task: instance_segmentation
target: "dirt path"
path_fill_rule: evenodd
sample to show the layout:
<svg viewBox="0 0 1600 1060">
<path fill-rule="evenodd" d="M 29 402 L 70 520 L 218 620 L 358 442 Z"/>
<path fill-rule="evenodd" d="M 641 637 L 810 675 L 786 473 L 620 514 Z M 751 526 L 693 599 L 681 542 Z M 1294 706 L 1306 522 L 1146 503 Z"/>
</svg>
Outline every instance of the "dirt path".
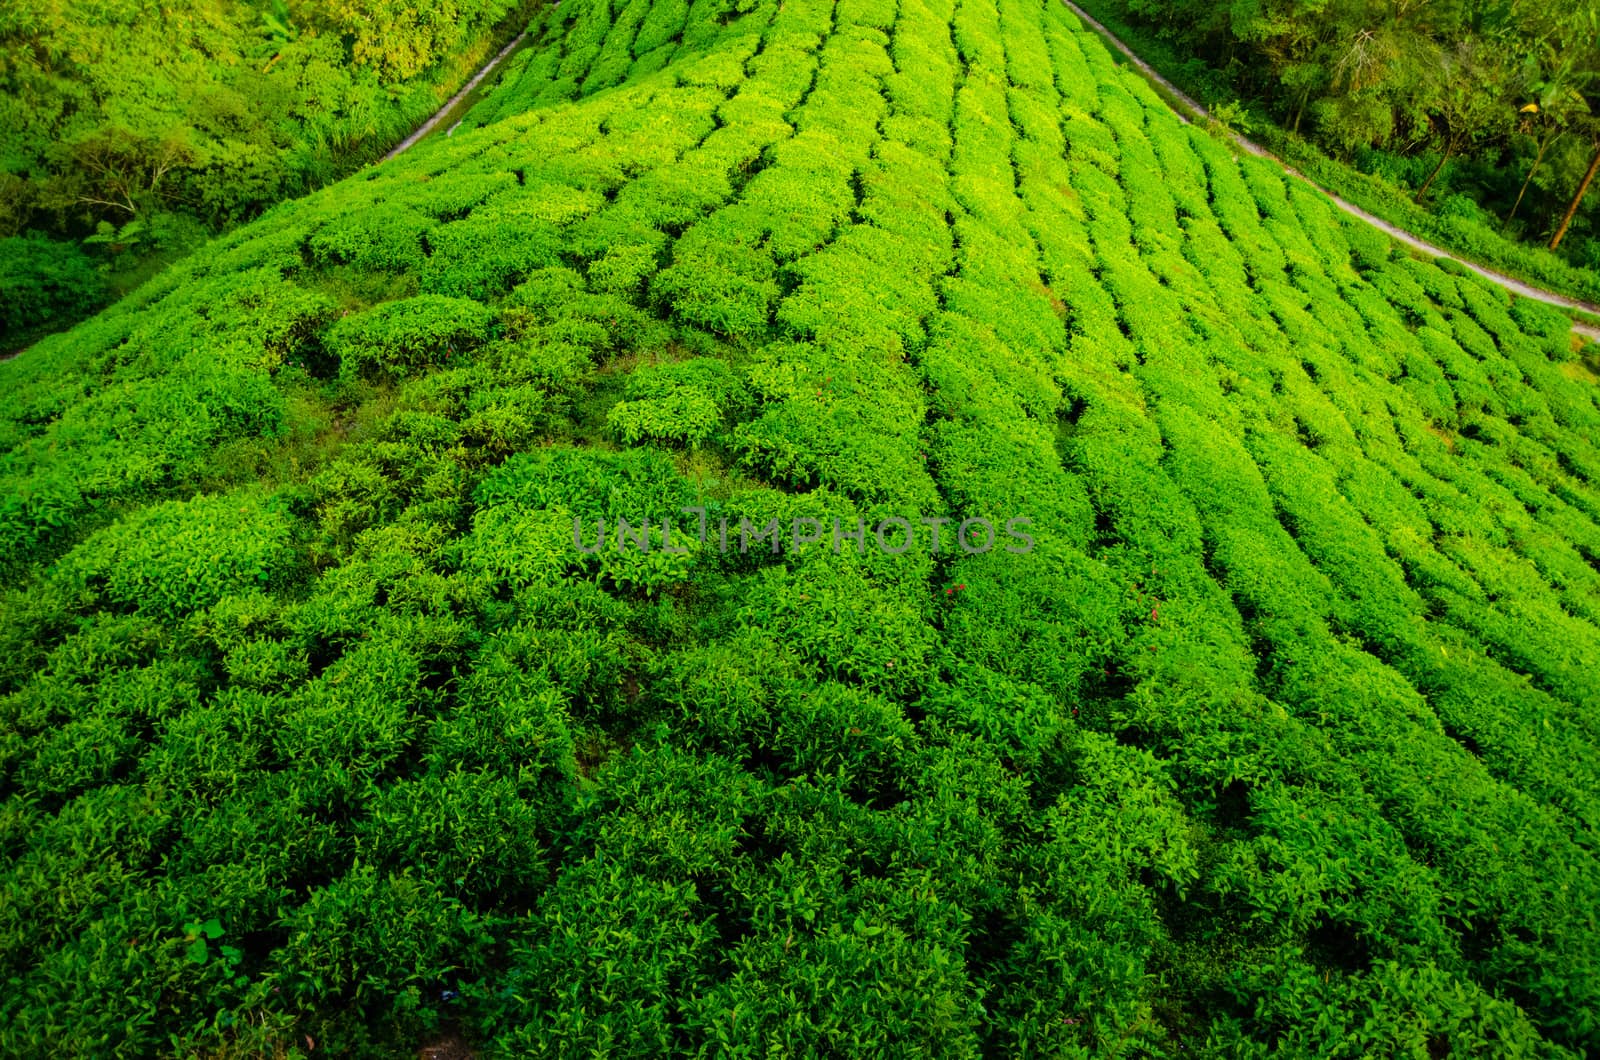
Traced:
<svg viewBox="0 0 1600 1060">
<path fill-rule="evenodd" d="M 479 85 L 496 66 L 521 44 L 526 35 L 526 31 L 520 33 L 483 66 L 462 88 L 441 106 L 432 116 L 385 156 L 381 161 L 388 161 L 408 149 L 429 133 L 450 113 L 453 108 Z"/>
<path fill-rule="evenodd" d="M 1457 256 L 1391 224 L 1332 193 L 1284 162 L 1262 146 L 1239 134 L 1230 131 L 1229 135 L 1245 151 L 1275 163 L 1286 172 L 1316 189 L 1341 210 L 1361 220 L 1414 249 L 1436 258 L 1447 258 L 1517 295 L 1560 307 L 1600 315 L 1600 306 L 1534 287 L 1524 282 Z M 1164 78 L 1106 27 L 1071 0 L 1061 0 L 1074 14 L 1111 44 L 1145 77 L 1155 83 L 1191 113 L 1187 115 L 1175 110 L 1181 120 L 1189 121 L 1191 117 L 1209 122 L 1210 116 L 1205 107 Z M 1600 343 L 1600 327 L 1574 321 L 1573 331 Z"/>
</svg>

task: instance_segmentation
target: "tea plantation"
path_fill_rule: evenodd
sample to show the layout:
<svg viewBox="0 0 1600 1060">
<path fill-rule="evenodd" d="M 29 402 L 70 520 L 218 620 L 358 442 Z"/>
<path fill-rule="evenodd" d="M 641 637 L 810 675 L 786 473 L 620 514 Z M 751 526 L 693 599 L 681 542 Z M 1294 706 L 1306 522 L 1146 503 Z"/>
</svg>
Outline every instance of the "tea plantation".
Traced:
<svg viewBox="0 0 1600 1060">
<path fill-rule="evenodd" d="M 1581 1057 L 1600 1047 L 1600 390 L 1562 315 L 1400 252 L 1276 170 L 1181 122 L 1053 0 L 563 0 L 462 127 L 218 239 L 109 310 L 0 366 L 0 1056 L 403 1056 L 446 1036 L 486 1056 Z M 956 547 L 958 526 L 982 518 L 998 531 L 991 549 Z M 615 547 L 617 521 L 650 518 L 649 549 Z"/>
</svg>

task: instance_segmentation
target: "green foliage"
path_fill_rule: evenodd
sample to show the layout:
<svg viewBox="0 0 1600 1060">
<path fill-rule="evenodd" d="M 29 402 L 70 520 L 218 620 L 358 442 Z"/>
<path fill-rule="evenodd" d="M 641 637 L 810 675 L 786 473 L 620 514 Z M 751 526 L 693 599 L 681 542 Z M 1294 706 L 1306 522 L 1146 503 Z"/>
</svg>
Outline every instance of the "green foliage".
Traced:
<svg viewBox="0 0 1600 1060">
<path fill-rule="evenodd" d="M 295 554 L 290 541 L 293 526 L 286 512 L 252 493 L 197 498 L 150 507 L 90 537 L 60 561 L 58 576 L 66 579 L 90 602 L 102 599 L 115 606 L 134 607 L 167 616 L 205 608 L 232 592 L 279 587 L 290 577 Z"/>
<path fill-rule="evenodd" d="M 358 860 L 342 878 L 316 890 L 282 926 L 287 933 L 281 972 L 274 975 L 290 1003 L 339 998 L 410 1025 L 413 1032 L 429 1028 L 415 1016 L 435 984 L 463 970 L 452 962 L 452 954 L 487 941 L 477 917 L 444 894 L 440 884 L 410 872 L 386 876 Z"/>
<path fill-rule="evenodd" d="M 0 106 L 0 237 L 0 320 L 5 320 L 0 346 L 14 345 L 82 319 L 105 302 L 108 271 L 119 294 L 215 232 L 253 218 L 276 202 L 307 192 L 376 158 L 428 116 L 509 33 L 522 29 L 532 6 L 520 0 L 459 0 L 444 6 L 375 0 L 342 0 L 333 4 L 248 2 L 185 3 L 146 10 L 135 4 L 109 4 L 82 18 L 55 4 L 0 21 L 0 48 L 22 58 L 6 67 L 6 99 Z M 34 228 L 50 238 L 20 238 Z"/>
<path fill-rule="evenodd" d="M 1583 1056 L 1600 1048 L 1600 774 L 1600 572 L 1596 375 L 1559 315 L 1402 252 L 1281 172 L 1181 123 L 1056 2 L 564 3 L 453 132 L 220 237 L 104 312 L 0 367 L 0 979 L 0 1055 L 403 1055 L 459 1032 L 475 1050 L 513 1055 L 1186 1056 Z M 288 4 L 252 13 L 265 47 L 350 59 L 310 14 Z M 371 6 L 434 36 L 446 14 Z M 995 527 L 995 547 L 967 549 L 980 519 Z M 1031 547 L 1005 549 L 1018 516 Z"/>
<path fill-rule="evenodd" d="M 738 403 L 741 383 L 723 360 L 705 358 L 669 365 L 642 369 L 629 376 L 625 400 L 611 408 L 606 423 L 629 445 L 648 439 L 679 442 L 698 447 L 720 427 L 725 414 Z"/>
<path fill-rule="evenodd" d="M 1317 183 L 1405 231 L 1528 282 L 1592 302 L 1600 299 L 1600 285 L 1583 257 L 1600 213 L 1580 180 L 1592 158 L 1597 78 L 1594 13 L 1586 9 L 1473 11 L 1440 8 L 1386 20 L 1365 0 L 1306 5 L 1268 1 L 1223 10 L 1201 3 L 1154 4 L 1144 0 L 1087 0 L 1083 5 L 1171 79 L 1211 107 L 1213 126 L 1253 135 Z M 1555 254 L 1547 244 L 1569 206 L 1576 212 L 1573 233 Z"/>
<path fill-rule="evenodd" d="M 418 75 L 455 50 L 474 29 L 499 22 L 515 6 L 512 0 L 468 0 L 443 6 L 391 0 L 335 0 L 330 5 L 308 8 L 300 13 L 325 23 L 330 32 L 351 37 L 351 55 L 356 64 L 373 70 L 384 83 L 403 81 Z"/>
<path fill-rule="evenodd" d="M 0 239 L 0 318 L 6 321 L 4 332 L 0 332 L 0 347 L 9 349 L 25 342 L 32 333 L 54 328 L 87 315 L 105 301 L 106 284 L 88 256 L 70 244 L 52 241 L 36 234 L 32 236 Z"/>
<path fill-rule="evenodd" d="M 395 379 L 451 363 L 465 356 L 490 336 L 494 314 L 476 301 L 434 295 L 422 296 L 384 304 L 340 320 L 328 333 L 325 341 L 330 352 L 339 359 L 341 371 L 348 375 Z"/>
</svg>

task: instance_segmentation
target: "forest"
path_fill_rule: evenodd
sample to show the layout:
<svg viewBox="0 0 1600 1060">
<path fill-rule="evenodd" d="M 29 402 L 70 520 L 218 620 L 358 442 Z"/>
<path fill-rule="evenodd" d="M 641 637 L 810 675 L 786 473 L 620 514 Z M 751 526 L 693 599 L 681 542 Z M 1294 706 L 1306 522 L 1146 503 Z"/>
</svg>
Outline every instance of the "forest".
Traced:
<svg viewBox="0 0 1600 1060">
<path fill-rule="evenodd" d="M 1088 8 L 1128 22 L 1172 64 L 1174 74 L 1208 98 L 1251 112 L 1299 145 L 1300 138 L 1360 173 L 1372 176 L 1378 189 L 1363 189 L 1384 217 L 1424 225 L 1469 254 L 1519 272 L 1542 271 L 1539 255 L 1510 253 L 1497 246 L 1499 237 L 1558 252 L 1563 260 L 1592 274 L 1600 269 L 1600 191 L 1591 192 L 1600 169 L 1600 6 L 1591 0 L 1567 4 L 1427 0 L 1399 4 L 1370 0 L 1241 0 L 1220 4 L 1183 0 L 1088 0 Z M 1388 201 L 1403 195 L 1422 211 Z M 1320 177 L 1335 176 L 1338 167 L 1318 167 Z"/>
<path fill-rule="evenodd" d="M 431 112 L 509 27 L 520 29 L 533 5 L 527 0 L 334 0 L 210 0 L 172 4 L 146 0 L 29 0 L 0 7 L 0 354 L 82 318 L 216 233 L 372 161 Z"/>
<path fill-rule="evenodd" d="M 544 8 L 457 131 L 248 215 L 96 314 L 0 363 L 0 973 L 0 1055 L 68 1057 L 522 1057 L 1579 1058 L 1600 1053 L 1600 356 L 1563 312 L 1406 250 L 1277 165 L 1178 115 L 1057 0 L 566 0 Z M 995 527 L 995 548 L 933 547 L 924 527 Z"/>
</svg>

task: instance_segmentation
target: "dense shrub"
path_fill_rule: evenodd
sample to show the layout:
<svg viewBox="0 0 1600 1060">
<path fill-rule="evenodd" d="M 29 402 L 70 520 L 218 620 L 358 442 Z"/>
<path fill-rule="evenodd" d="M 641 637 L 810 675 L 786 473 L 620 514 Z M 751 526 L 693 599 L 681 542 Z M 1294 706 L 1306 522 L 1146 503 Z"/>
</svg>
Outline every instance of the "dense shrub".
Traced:
<svg viewBox="0 0 1600 1060">
<path fill-rule="evenodd" d="M 206 608 L 232 592 L 280 588 L 291 574 L 294 558 L 291 520 L 283 508 L 251 492 L 214 496 L 150 507 L 91 537 L 61 560 L 59 574 L 90 595 L 89 600 L 103 599 L 114 606 L 137 608 L 168 616 Z"/>
<path fill-rule="evenodd" d="M 629 377 L 625 400 L 614 406 L 607 416 L 608 425 L 629 445 L 648 438 L 697 445 L 706 440 L 721 424 L 725 414 L 737 400 L 741 383 L 724 362 L 713 357 L 659 367 L 642 369 Z"/>
<path fill-rule="evenodd" d="M 428 368 L 446 365 L 465 356 L 490 336 L 495 315 L 476 301 L 436 295 L 422 295 L 414 298 L 386 304 L 341 319 L 326 335 L 326 346 L 339 360 L 342 373 L 382 378 L 396 378 L 420 373 Z"/>
<path fill-rule="evenodd" d="M 107 284 L 87 255 L 75 245 L 37 236 L 0 239 L 0 317 L 6 324 L 0 335 L 0 349 L 10 349 L 35 332 L 53 330 L 87 315 L 104 302 Z"/>
</svg>

